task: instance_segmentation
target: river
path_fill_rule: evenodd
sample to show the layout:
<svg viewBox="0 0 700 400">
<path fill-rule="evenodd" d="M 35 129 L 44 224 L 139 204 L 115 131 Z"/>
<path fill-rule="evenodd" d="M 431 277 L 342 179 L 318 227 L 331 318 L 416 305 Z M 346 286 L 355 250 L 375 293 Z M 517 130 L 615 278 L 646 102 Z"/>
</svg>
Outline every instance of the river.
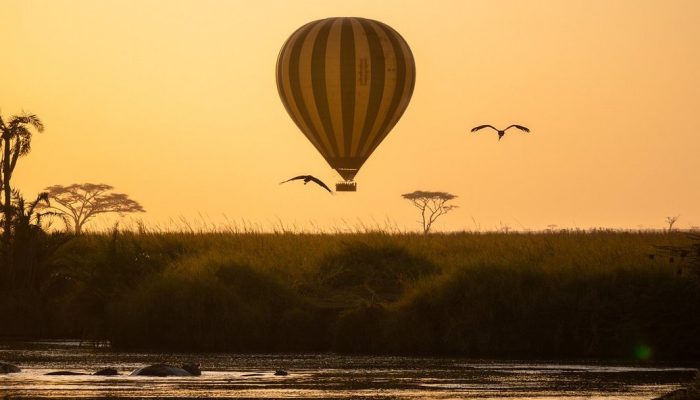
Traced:
<svg viewBox="0 0 700 400">
<path fill-rule="evenodd" d="M 24 399 L 29 398 L 98 398 L 102 399 L 141 398 L 222 398 L 381 399 L 556 399 L 650 399 L 678 388 L 695 374 L 696 369 L 665 365 L 612 364 L 594 363 L 498 361 L 445 358 L 429 358 L 357 356 L 327 354 L 166 354 L 115 352 L 106 347 L 82 346 L 73 341 L 0 344 L 0 361 L 15 364 L 22 368 L 22 373 L 0 375 L 0 398 Z M 187 361 L 201 361 L 203 372 L 201 377 L 172 377 L 162 378 L 127 376 L 130 372 L 145 365 L 162 362 L 178 365 Z M 116 367 L 122 376 L 45 376 L 47 372 L 62 370 L 90 373 L 106 367 Z M 289 371 L 288 376 L 274 376 L 273 372 L 279 368 Z"/>
</svg>

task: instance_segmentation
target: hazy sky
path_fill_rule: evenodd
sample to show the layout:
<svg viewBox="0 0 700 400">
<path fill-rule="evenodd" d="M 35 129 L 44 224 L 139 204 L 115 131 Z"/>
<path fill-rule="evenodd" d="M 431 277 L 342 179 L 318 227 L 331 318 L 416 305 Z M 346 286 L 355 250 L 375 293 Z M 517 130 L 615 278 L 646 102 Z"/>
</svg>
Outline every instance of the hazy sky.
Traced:
<svg viewBox="0 0 700 400">
<path fill-rule="evenodd" d="M 147 222 L 164 225 L 172 218 L 245 221 L 267 227 L 281 220 L 287 225 L 333 227 L 358 224 L 384 225 L 387 220 L 402 228 L 417 229 L 416 211 L 400 194 L 419 189 L 454 192 L 459 207 L 435 226 L 445 230 L 480 229 L 497 229 L 501 224 L 516 228 L 541 229 L 552 223 L 564 227 L 662 227 L 666 216 L 681 214 L 677 226 L 686 228 L 700 223 L 700 1 L 621 0 L 455 1 L 307 1 L 157 1 L 1 0 L 0 111 L 4 117 L 26 110 L 41 116 L 47 131 L 34 137 L 32 153 L 20 161 L 13 181 L 29 198 L 48 185 L 81 182 L 109 183 L 142 203 L 149 213 L 142 216 Z M 357 175 L 358 192 L 332 195 L 315 187 L 277 183 L 297 174 L 314 174 L 331 185 L 340 179 L 291 121 L 278 96 L 274 76 L 277 54 L 289 34 L 308 21 L 333 16 L 357 16 L 379 20 L 398 30 L 412 48 L 417 70 L 415 93 L 405 115 Z M 510 131 L 500 143 L 494 133 L 468 134 L 470 128 L 483 122 L 501 126 L 519 122 L 532 128 L 531 136 Z"/>
</svg>

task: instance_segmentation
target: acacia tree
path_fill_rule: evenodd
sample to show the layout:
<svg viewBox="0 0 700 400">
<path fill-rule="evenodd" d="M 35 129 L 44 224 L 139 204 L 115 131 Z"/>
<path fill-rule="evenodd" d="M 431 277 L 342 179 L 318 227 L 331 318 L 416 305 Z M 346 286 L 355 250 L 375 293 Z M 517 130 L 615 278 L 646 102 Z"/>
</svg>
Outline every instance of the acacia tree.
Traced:
<svg viewBox="0 0 700 400">
<path fill-rule="evenodd" d="M 420 210 L 421 214 L 421 221 L 418 222 L 422 224 L 424 235 L 428 234 L 434 222 L 441 216 L 458 207 L 459 206 L 446 204 L 458 196 L 445 192 L 414 191 L 410 193 L 402 194 L 402 197 L 410 201 L 414 206 Z"/>
<path fill-rule="evenodd" d="M 43 207 L 53 211 L 60 216 L 68 229 L 72 229 L 76 234 L 80 234 L 85 223 L 97 215 L 108 213 L 122 213 L 145 212 L 144 208 L 137 202 L 129 198 L 127 194 L 110 192 L 114 189 L 111 185 L 103 184 L 84 183 L 82 184 L 72 184 L 67 186 L 59 185 L 54 185 L 46 188 L 51 204 Z"/>
<path fill-rule="evenodd" d="M 673 226 L 676 222 L 680 216 L 681 215 L 676 215 L 678 216 L 667 216 L 666 218 L 666 222 L 668 225 L 668 231 L 669 233 L 672 232 L 673 228 Z"/>
<path fill-rule="evenodd" d="M 4 217 L 3 224 L 4 234 L 3 236 L 5 243 L 9 243 L 11 233 L 12 217 L 13 213 L 11 179 L 19 158 L 29 153 L 31 149 L 32 127 L 39 132 L 43 132 L 44 126 L 40 119 L 36 115 L 23 113 L 23 114 L 11 117 L 6 123 L 0 115 L 0 143 L 2 158 L 0 165 L 2 169 L 0 176 L 0 183 L 4 196 L 2 207 Z"/>
</svg>

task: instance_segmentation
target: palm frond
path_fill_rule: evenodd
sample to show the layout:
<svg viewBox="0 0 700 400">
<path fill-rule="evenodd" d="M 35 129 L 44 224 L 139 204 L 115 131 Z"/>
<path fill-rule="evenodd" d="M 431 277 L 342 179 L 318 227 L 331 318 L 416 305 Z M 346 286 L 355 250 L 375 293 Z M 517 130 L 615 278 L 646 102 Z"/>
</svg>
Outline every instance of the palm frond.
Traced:
<svg viewBox="0 0 700 400">
<path fill-rule="evenodd" d="M 19 156 L 24 156 L 28 154 L 31 150 L 31 141 L 29 140 L 21 140 L 17 143 L 19 143 Z"/>
<path fill-rule="evenodd" d="M 38 132 L 44 132 L 44 127 L 43 123 L 36 114 L 31 114 L 23 113 L 20 115 L 13 116 L 10 120 L 9 125 L 11 129 L 15 127 L 28 124 L 33 126 Z"/>
</svg>

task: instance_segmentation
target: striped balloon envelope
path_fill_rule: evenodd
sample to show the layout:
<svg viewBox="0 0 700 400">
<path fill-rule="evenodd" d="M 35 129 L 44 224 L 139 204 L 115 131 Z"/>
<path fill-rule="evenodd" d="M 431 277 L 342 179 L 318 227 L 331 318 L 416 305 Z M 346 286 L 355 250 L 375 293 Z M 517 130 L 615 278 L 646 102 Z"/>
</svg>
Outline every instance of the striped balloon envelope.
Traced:
<svg viewBox="0 0 700 400">
<path fill-rule="evenodd" d="M 369 19 L 350 17 L 338 17 L 313 21 L 296 30 L 284 44 L 278 56 L 276 74 L 278 92 L 287 111 L 298 127 L 326 160 L 345 180 L 335 187 L 340 191 L 355 191 L 354 177 L 368 158 L 400 119 L 408 105 L 414 89 L 416 72 L 413 56 L 407 43 L 394 29 L 383 23 Z"/>
</svg>

